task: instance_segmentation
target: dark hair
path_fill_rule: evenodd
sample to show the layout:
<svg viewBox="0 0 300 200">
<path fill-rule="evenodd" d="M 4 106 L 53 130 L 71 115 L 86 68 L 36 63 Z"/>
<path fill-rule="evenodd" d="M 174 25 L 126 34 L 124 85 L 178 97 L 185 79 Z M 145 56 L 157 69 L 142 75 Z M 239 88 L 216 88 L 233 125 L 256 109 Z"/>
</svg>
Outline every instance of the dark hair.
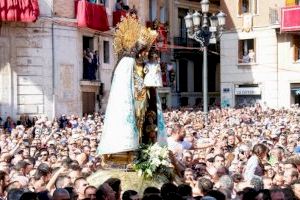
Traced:
<svg viewBox="0 0 300 200">
<path fill-rule="evenodd" d="M 283 194 L 284 192 L 285 199 L 288 199 L 286 200 L 291 199 L 296 199 L 295 196 L 295 195 L 291 187 L 290 186 L 286 186 L 288 187 L 282 189 Z"/>
<path fill-rule="evenodd" d="M 0 182 L 1 180 L 4 181 L 5 177 L 5 176 L 9 175 L 5 172 L 3 171 L 0 171 Z"/>
<path fill-rule="evenodd" d="M 23 189 L 18 189 L 14 188 L 8 191 L 7 200 L 20 200 L 21 196 L 23 195 L 24 191 Z"/>
<path fill-rule="evenodd" d="M 96 199 L 99 200 L 105 200 L 105 198 L 107 195 L 106 191 L 104 185 L 105 187 L 105 183 L 101 185 L 100 185 L 97 190 L 96 193 Z"/>
<path fill-rule="evenodd" d="M 161 196 L 158 194 L 147 194 L 143 196 L 142 200 L 163 200 Z"/>
<path fill-rule="evenodd" d="M 261 159 L 261 158 L 263 154 L 268 152 L 268 149 L 266 145 L 262 144 L 256 144 L 253 148 L 253 154 L 254 154 Z"/>
<path fill-rule="evenodd" d="M 161 196 L 163 199 L 167 199 L 166 198 L 169 193 L 177 193 L 178 191 L 178 189 L 176 185 L 172 183 L 164 183 L 161 188 Z"/>
<path fill-rule="evenodd" d="M 25 160 L 29 161 L 27 162 L 33 165 L 34 166 L 36 162 L 35 158 L 31 157 L 30 157 Z"/>
<path fill-rule="evenodd" d="M 154 54 L 158 55 L 158 51 L 154 48 L 151 48 L 148 55 L 148 59 L 150 59 L 154 56 L 152 55 L 156 55 Z"/>
<path fill-rule="evenodd" d="M 113 190 L 114 192 L 115 190 L 116 199 L 118 199 L 119 198 L 121 194 L 120 195 L 120 190 L 121 180 L 117 178 L 110 178 L 106 180 L 105 183 L 107 183 Z"/>
<path fill-rule="evenodd" d="M 34 177 L 35 177 L 36 180 L 40 179 L 42 176 L 46 176 L 50 173 L 51 173 L 52 170 L 51 169 L 47 164 L 43 163 L 41 163 L 37 168 L 36 172 Z"/>
<path fill-rule="evenodd" d="M 122 198 L 122 200 L 131 200 L 131 198 L 130 197 L 138 194 L 136 191 L 132 190 L 127 190 L 123 193 Z"/>
<path fill-rule="evenodd" d="M 38 199 L 43 200 L 50 200 L 48 191 L 41 191 L 43 192 L 39 192 L 37 193 Z"/>
<path fill-rule="evenodd" d="M 76 188 L 79 181 L 82 180 L 87 180 L 83 177 L 79 177 L 75 179 L 74 184 L 75 188 Z"/>
<path fill-rule="evenodd" d="M 261 192 L 263 195 L 262 199 L 265 200 L 271 200 L 271 196 L 270 191 L 266 189 L 261 189 L 263 190 L 259 190 L 257 193 L 257 197 Z"/>
<path fill-rule="evenodd" d="M 225 194 L 224 194 L 221 192 L 217 190 L 212 190 L 210 191 L 209 191 L 207 195 L 213 197 L 218 200 L 226 200 L 226 198 Z"/>
<path fill-rule="evenodd" d="M 85 188 L 84 193 L 86 193 L 86 190 L 91 188 L 97 190 L 97 188 L 95 186 L 89 185 Z"/>
<path fill-rule="evenodd" d="M 256 199 L 254 198 L 257 196 L 257 192 L 256 190 L 252 188 L 251 188 L 248 187 L 244 188 L 243 192 L 244 192 L 242 200 Z"/>
<path fill-rule="evenodd" d="M 224 159 L 225 161 L 225 156 L 222 154 L 218 154 L 214 156 L 213 162 L 215 162 L 216 157 L 220 157 Z"/>
<path fill-rule="evenodd" d="M 38 197 L 37 193 L 33 192 L 25 192 L 25 194 L 24 192 L 20 198 L 20 200 L 38 200 Z"/>
<path fill-rule="evenodd" d="M 190 185 L 186 184 L 182 184 L 178 186 L 178 194 L 180 194 L 182 196 L 192 196 L 192 187 Z"/>
<path fill-rule="evenodd" d="M 200 191 L 201 191 L 203 195 L 205 195 L 210 191 L 213 189 L 213 182 L 210 180 L 206 178 L 199 178 L 198 181 L 198 187 Z"/>
<path fill-rule="evenodd" d="M 154 187 L 148 187 L 144 190 L 143 195 L 150 194 L 160 194 L 161 192 L 158 188 Z"/>
</svg>

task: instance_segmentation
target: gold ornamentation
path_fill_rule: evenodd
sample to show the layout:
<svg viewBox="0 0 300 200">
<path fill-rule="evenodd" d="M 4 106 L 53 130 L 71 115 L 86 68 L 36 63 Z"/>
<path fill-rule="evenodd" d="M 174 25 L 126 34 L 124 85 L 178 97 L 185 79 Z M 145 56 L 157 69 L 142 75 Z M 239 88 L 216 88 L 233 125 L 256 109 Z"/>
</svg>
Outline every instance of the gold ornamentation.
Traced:
<svg viewBox="0 0 300 200">
<path fill-rule="evenodd" d="M 142 27 L 141 33 L 138 41 L 142 44 L 146 46 L 147 48 L 151 48 L 153 43 L 156 39 L 158 35 L 158 33 L 154 30 L 149 29 L 151 28 Z"/>
<path fill-rule="evenodd" d="M 157 36 L 157 32 L 150 29 L 148 29 L 140 23 L 135 15 L 126 15 L 128 16 L 122 18 L 121 23 L 117 24 L 116 31 L 114 35 L 114 41 L 113 45 L 115 53 L 119 55 L 126 51 L 130 52 L 130 50 L 134 48 L 137 43 L 144 45 L 149 48 L 151 47 Z"/>
</svg>

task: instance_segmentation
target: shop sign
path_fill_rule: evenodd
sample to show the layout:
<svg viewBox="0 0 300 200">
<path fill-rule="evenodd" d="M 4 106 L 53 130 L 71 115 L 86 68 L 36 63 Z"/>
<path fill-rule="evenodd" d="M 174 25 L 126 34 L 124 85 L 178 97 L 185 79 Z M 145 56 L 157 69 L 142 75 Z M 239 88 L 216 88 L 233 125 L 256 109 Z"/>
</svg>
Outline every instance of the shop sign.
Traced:
<svg viewBox="0 0 300 200">
<path fill-rule="evenodd" d="M 261 91 L 259 87 L 245 87 L 241 88 L 235 88 L 235 95 L 261 95 Z"/>
</svg>

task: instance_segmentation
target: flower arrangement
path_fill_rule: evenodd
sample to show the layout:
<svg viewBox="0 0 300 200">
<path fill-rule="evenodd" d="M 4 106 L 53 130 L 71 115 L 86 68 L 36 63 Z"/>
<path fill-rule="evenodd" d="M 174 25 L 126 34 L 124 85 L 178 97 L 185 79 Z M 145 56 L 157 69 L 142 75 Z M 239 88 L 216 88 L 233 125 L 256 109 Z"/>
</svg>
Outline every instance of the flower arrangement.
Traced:
<svg viewBox="0 0 300 200">
<path fill-rule="evenodd" d="M 172 174 L 171 162 L 169 156 L 169 151 L 167 147 L 162 147 L 157 143 L 148 145 L 144 144 L 140 145 L 139 150 L 138 148 L 137 156 L 134 163 L 133 168 L 138 172 L 139 176 L 142 176 L 147 179 L 160 179 L 164 178 L 169 179 L 171 178 Z"/>
</svg>

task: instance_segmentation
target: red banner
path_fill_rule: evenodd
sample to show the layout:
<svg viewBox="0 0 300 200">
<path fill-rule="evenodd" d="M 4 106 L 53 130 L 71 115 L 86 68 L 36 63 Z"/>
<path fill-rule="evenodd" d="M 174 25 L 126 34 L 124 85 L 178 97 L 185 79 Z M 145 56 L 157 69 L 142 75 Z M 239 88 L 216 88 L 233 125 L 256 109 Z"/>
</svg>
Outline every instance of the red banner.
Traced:
<svg viewBox="0 0 300 200">
<path fill-rule="evenodd" d="M 160 50 L 158 51 L 164 52 L 168 51 L 167 36 L 167 30 L 164 25 L 161 24 L 157 29 L 158 35 L 156 42 L 156 47 Z"/>
<path fill-rule="evenodd" d="M 109 30 L 109 26 L 108 19 L 105 7 L 101 5 L 93 3 L 90 3 L 85 0 L 81 0 L 76 2 L 78 4 L 77 7 L 75 3 L 75 5 L 77 9 L 75 13 L 77 14 L 77 19 L 78 27 L 85 27 L 101 31 L 107 31 Z"/>
<path fill-rule="evenodd" d="M 126 16 L 127 12 L 123 10 L 119 10 L 114 12 L 113 13 L 113 26 L 115 27 L 121 20 L 121 18 Z"/>
<path fill-rule="evenodd" d="M 13 22 L 11 21 L 30 22 L 35 22 L 39 16 L 40 13 L 39 10 L 38 0 L 0 0 L 0 21 L 8 21 Z"/>
<path fill-rule="evenodd" d="M 281 32 L 294 31 L 299 31 L 300 29 L 300 6 L 296 6 L 292 7 L 286 7 L 281 9 Z"/>
</svg>

